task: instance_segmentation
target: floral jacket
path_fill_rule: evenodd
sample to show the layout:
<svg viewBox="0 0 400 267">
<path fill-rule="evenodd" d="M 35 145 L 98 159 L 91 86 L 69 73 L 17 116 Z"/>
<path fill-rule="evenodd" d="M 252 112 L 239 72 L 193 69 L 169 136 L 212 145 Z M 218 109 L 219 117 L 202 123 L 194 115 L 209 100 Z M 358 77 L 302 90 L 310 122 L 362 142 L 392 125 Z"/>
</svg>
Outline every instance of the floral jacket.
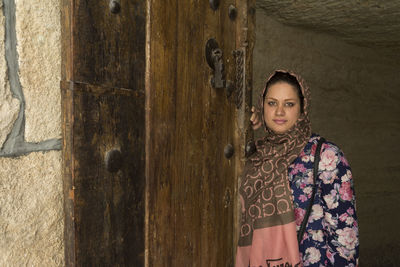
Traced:
<svg viewBox="0 0 400 267">
<path fill-rule="evenodd" d="M 359 251 L 358 228 L 355 205 L 355 199 L 351 169 L 341 150 L 334 144 L 326 141 L 322 147 L 317 181 L 318 187 L 306 229 L 299 248 L 302 256 L 304 266 L 357 266 Z M 314 156 L 318 140 L 320 136 L 313 134 L 300 155 L 290 166 L 288 170 L 291 189 L 293 197 L 295 212 L 297 229 L 298 231 L 302 222 L 312 194 Z"/>
</svg>

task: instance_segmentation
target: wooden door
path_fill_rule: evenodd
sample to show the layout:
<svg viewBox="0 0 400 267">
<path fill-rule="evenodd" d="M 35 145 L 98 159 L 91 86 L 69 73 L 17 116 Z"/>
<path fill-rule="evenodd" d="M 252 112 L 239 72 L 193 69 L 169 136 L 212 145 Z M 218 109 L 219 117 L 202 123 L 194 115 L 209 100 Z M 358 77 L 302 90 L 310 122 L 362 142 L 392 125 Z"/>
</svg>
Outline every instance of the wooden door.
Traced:
<svg viewBox="0 0 400 267">
<path fill-rule="evenodd" d="M 245 144 L 251 133 L 246 122 L 251 98 L 251 56 L 253 44 L 254 0 L 146 0 L 62 0 L 62 66 L 63 148 L 65 214 L 65 238 L 66 266 L 233 266 L 236 240 L 237 183 L 245 155 Z M 212 38 L 217 42 L 222 54 L 223 71 L 220 76 L 208 64 L 205 56 L 206 44 Z M 228 98 L 226 88 L 213 88 L 210 81 L 213 76 L 215 81 L 226 80 L 226 86 L 232 91 Z M 228 145 L 232 145 L 234 152 L 230 158 L 225 157 L 224 150 L 228 151 Z"/>
<path fill-rule="evenodd" d="M 221 1 L 178 0 L 172 1 L 148 0 L 146 95 L 146 266 L 233 266 L 236 240 L 236 193 L 238 178 L 243 162 L 246 139 L 251 135 L 246 122 L 251 95 L 251 55 L 253 43 L 254 1 L 241 0 Z M 233 84 L 233 93 L 228 98 L 226 88 L 214 89 L 210 82 L 215 73 L 206 62 L 205 49 L 207 42 L 213 37 L 221 48 L 226 80 Z M 224 152 L 229 144 L 233 146 L 235 152 L 231 158 L 226 158 Z"/>
</svg>

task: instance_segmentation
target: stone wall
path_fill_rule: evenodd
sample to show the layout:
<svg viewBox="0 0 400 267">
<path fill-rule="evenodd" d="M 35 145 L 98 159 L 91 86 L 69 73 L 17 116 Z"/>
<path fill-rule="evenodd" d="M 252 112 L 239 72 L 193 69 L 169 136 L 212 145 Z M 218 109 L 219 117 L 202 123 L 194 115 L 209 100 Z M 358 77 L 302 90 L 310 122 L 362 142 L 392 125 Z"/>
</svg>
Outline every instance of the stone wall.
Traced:
<svg viewBox="0 0 400 267">
<path fill-rule="evenodd" d="M 394 266 L 400 261 L 399 244 L 400 233 L 397 228 L 400 223 L 400 215 L 395 208 L 400 200 L 400 164 L 398 157 L 400 134 L 400 74 L 399 59 L 386 57 L 384 51 L 350 45 L 334 37 L 324 34 L 282 25 L 258 10 L 256 28 L 256 44 L 254 52 L 254 92 L 253 103 L 255 103 L 268 75 L 275 69 L 290 69 L 301 75 L 310 87 L 312 94 L 312 112 L 311 116 L 313 131 L 319 133 L 340 146 L 348 159 L 353 171 L 357 200 L 357 210 L 359 219 L 361 250 L 361 266 Z M 263 133 L 259 131 L 257 136 Z"/>
<path fill-rule="evenodd" d="M 63 201 L 61 167 L 61 141 L 60 66 L 61 59 L 60 50 L 60 5 L 58 0 L 1 0 L 0 6 L 0 167 L 0 266 L 64 266 L 63 231 Z"/>
</svg>

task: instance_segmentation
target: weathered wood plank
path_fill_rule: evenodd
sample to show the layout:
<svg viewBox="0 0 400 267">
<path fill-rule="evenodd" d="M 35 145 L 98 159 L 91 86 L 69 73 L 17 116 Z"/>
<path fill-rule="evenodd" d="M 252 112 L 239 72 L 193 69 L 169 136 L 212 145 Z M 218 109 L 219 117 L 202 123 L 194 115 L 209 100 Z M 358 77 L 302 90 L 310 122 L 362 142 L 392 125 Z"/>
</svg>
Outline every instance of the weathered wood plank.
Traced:
<svg viewBox="0 0 400 267">
<path fill-rule="evenodd" d="M 163 1 L 149 0 L 150 18 L 148 25 L 148 74 L 146 88 L 147 131 L 146 164 L 148 217 L 147 222 L 147 266 L 228 266 L 233 264 L 233 193 L 236 182 L 235 178 L 235 159 L 226 159 L 223 152 L 226 145 L 231 142 L 238 152 L 240 146 L 234 136 L 234 132 L 237 126 L 235 105 L 227 97 L 224 89 L 214 89 L 209 85 L 212 71 L 206 62 L 204 52 L 206 43 L 209 38 L 215 38 L 223 51 L 227 79 L 234 80 L 235 67 L 232 52 L 236 47 L 236 22 L 229 19 L 228 14 L 229 3 L 222 1 L 219 10 L 213 11 L 210 7 L 208 1 L 168 1 L 168 5 Z"/>
<path fill-rule="evenodd" d="M 67 265 L 80 266 L 140 266 L 144 264 L 144 190 L 145 186 L 144 171 L 144 94 L 137 95 L 129 90 L 125 90 L 109 88 L 99 88 L 95 86 L 75 83 L 64 86 L 64 93 L 69 95 L 66 110 L 73 121 L 67 124 L 65 132 L 72 131 L 73 136 L 65 146 L 65 163 L 70 171 L 65 172 L 66 188 L 67 217 L 72 216 L 73 223 L 67 231 L 68 238 L 73 236 L 74 242 L 66 253 L 70 254 Z M 119 171 L 112 173 L 106 169 L 105 156 L 111 149 L 118 149 L 121 153 L 121 166 Z"/>
<path fill-rule="evenodd" d="M 72 40 L 71 35 L 72 27 L 71 29 L 72 9 L 72 1 L 65 0 L 61 0 L 61 81 L 68 81 L 72 80 L 73 75 L 72 74 L 72 66 L 73 68 L 71 52 L 72 54 Z M 63 98 L 68 96 L 66 95 L 61 97 Z"/>
<path fill-rule="evenodd" d="M 64 139 L 63 150 L 65 210 L 65 253 L 67 266 L 142 266 L 144 262 L 144 190 L 145 186 L 144 167 L 144 138 L 145 134 L 144 121 L 145 115 L 144 104 L 145 38 L 146 2 L 137 0 L 120 0 L 120 12 L 116 14 L 110 12 L 109 1 L 81 0 L 62 0 L 62 72 L 63 134 Z M 106 170 L 104 161 L 105 153 L 114 147 L 121 151 L 123 159 L 121 170 L 112 174 Z"/>
<path fill-rule="evenodd" d="M 71 2 L 69 13 L 71 14 L 71 26 L 72 54 L 71 54 L 73 66 L 70 79 L 75 81 L 111 87 L 125 88 L 135 90 L 144 90 L 145 52 L 145 39 L 146 5 L 145 1 L 135 0 L 120 0 L 120 9 L 119 13 L 115 14 L 110 11 L 109 1 L 87 0 L 81 0 L 65 1 L 63 2 Z"/>
<path fill-rule="evenodd" d="M 73 164 L 72 160 L 73 150 L 73 133 L 71 125 L 73 124 L 73 91 L 69 89 L 69 83 L 65 82 L 61 82 L 62 104 L 62 124 L 63 144 L 62 148 L 63 160 L 63 184 L 64 206 L 64 239 L 65 261 L 67 266 L 72 266 L 75 261 L 75 235 L 74 212 L 74 191 L 72 190 L 73 186 Z"/>
</svg>

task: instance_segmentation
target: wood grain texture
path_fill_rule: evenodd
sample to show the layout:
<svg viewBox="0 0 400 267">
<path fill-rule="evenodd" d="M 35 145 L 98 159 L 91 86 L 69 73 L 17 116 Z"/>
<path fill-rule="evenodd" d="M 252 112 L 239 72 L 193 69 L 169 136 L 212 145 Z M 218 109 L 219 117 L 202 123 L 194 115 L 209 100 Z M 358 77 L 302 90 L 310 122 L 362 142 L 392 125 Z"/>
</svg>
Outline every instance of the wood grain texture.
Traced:
<svg viewBox="0 0 400 267">
<path fill-rule="evenodd" d="M 240 18 L 233 21 L 228 18 L 228 8 L 230 3 L 222 0 L 217 12 L 210 8 L 208 1 L 164 1 L 149 0 L 148 43 L 148 50 L 146 96 L 146 113 L 147 142 L 146 146 L 147 212 L 146 229 L 147 233 L 146 248 L 147 253 L 146 266 L 234 266 L 234 202 L 237 178 L 237 163 L 242 151 L 240 145 L 243 135 L 237 135 L 238 127 L 238 112 L 233 102 L 228 98 L 224 89 L 215 89 L 210 86 L 212 71 L 205 61 L 205 46 L 208 38 L 215 38 L 223 52 L 226 75 L 226 79 L 235 80 L 235 67 L 232 51 L 236 49 L 237 22 Z M 231 142 L 236 150 L 234 157 L 228 160 L 224 156 L 224 147 Z"/>
<path fill-rule="evenodd" d="M 73 94 L 72 90 L 69 90 L 69 83 L 65 81 L 61 82 L 62 104 L 62 130 L 63 137 L 62 153 L 63 163 L 63 183 L 64 205 L 64 238 L 65 262 L 67 266 L 73 266 L 75 259 L 75 232 L 74 213 L 73 174 L 74 166 L 72 161 L 73 151 L 73 130 L 71 126 L 73 125 Z"/>
<path fill-rule="evenodd" d="M 110 12 L 109 1 L 86 0 L 63 1 L 70 2 L 70 5 L 64 4 L 70 7 L 66 13 L 65 17 L 69 16 L 69 20 L 64 19 L 64 21 L 69 22 L 72 30 L 69 34 L 71 39 L 70 49 L 72 49 L 71 58 L 72 69 L 70 70 L 71 80 L 92 84 L 137 90 L 143 90 L 145 65 L 145 39 L 146 5 L 145 1 L 133 0 L 120 0 L 120 12 L 116 14 Z"/>
<path fill-rule="evenodd" d="M 235 223 L 237 180 L 244 158 L 244 143 L 249 133 L 245 122 L 249 104 L 248 95 L 251 91 L 251 61 L 252 39 L 247 37 L 251 31 L 247 18 L 248 2 L 237 1 L 238 17 L 233 21 L 228 18 L 228 2 L 222 0 L 218 11 L 211 10 L 208 1 L 161 1 L 147 0 L 146 95 L 144 95 L 145 37 L 144 21 L 146 17 L 145 2 L 121 0 L 121 13 L 116 15 L 108 12 L 108 1 L 99 2 L 75 0 L 71 1 L 63 0 L 63 78 L 64 184 L 66 215 L 66 254 L 68 266 L 142 266 L 146 250 L 146 266 L 233 266 L 236 234 Z M 204 52 L 208 38 L 215 38 L 223 51 L 226 79 L 235 82 L 235 61 L 232 51 L 243 47 L 247 54 L 244 93 L 244 104 L 239 110 L 223 89 L 213 89 L 210 84 L 212 71 L 206 62 Z M 121 170 L 113 174 L 106 171 L 103 157 L 110 149 L 120 149 L 124 159 Z M 236 152 L 230 160 L 224 157 L 224 147 L 232 143 Z M 146 194 L 146 220 L 144 225 L 144 190 Z M 146 113 L 146 128 L 143 120 Z M 146 154 L 144 148 L 146 137 Z"/>
<path fill-rule="evenodd" d="M 144 266 L 144 225 L 145 205 L 144 201 L 145 181 L 144 171 L 145 155 L 145 108 L 144 84 L 145 62 L 145 23 L 146 13 L 144 1 L 120 0 L 121 12 L 117 14 L 110 13 L 107 1 L 62 0 L 62 66 L 63 148 L 65 215 L 65 253 L 67 266 Z M 114 173 L 109 172 L 105 165 L 105 156 L 112 148 L 121 151 L 122 159 L 121 169 Z"/>
<path fill-rule="evenodd" d="M 75 266 L 141 266 L 144 262 L 144 190 L 145 186 L 144 171 L 144 120 L 143 116 L 144 104 L 144 94 L 137 94 L 130 90 L 110 88 L 103 88 L 96 86 L 74 83 L 66 83 L 64 87 L 64 94 L 69 95 L 72 100 L 66 103 L 66 109 L 73 121 L 68 124 L 72 135 L 65 145 L 64 162 L 66 167 L 65 176 L 65 188 L 67 220 L 66 238 L 70 242 L 67 249 L 68 265 Z M 107 171 L 105 164 L 105 154 L 112 149 L 118 149 L 122 155 L 122 161 L 120 171 L 113 173 Z"/>
</svg>

